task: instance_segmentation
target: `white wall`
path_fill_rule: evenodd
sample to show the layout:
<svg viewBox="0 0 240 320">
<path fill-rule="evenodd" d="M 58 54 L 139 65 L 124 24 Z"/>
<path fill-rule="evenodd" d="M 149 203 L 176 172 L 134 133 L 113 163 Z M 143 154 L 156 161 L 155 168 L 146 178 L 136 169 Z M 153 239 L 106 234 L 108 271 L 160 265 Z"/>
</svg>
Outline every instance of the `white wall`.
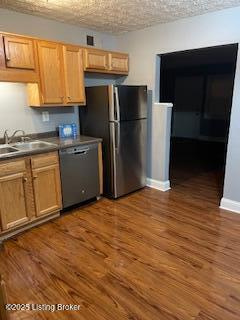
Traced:
<svg viewBox="0 0 240 320">
<path fill-rule="evenodd" d="M 171 52 L 234 43 L 240 42 L 240 8 L 238 8 L 229 9 L 185 19 L 170 23 L 159 25 L 146 29 L 125 34 L 118 37 L 118 49 L 129 52 L 130 54 L 130 72 L 129 76 L 126 80 L 126 84 L 147 84 L 149 89 L 153 91 L 153 102 L 157 100 L 157 93 L 159 86 L 156 75 L 156 66 L 159 62 L 155 55 Z M 229 143 L 228 148 L 225 184 L 224 193 L 224 197 L 236 201 L 240 201 L 240 108 L 240 56 L 238 56 L 237 70 L 236 75 L 233 101 Z M 152 154 L 150 166 L 155 169 L 151 174 L 153 179 L 163 180 L 166 173 L 166 168 L 161 161 L 162 157 L 153 153 Z M 155 123 L 151 130 L 154 132 L 158 130 Z M 156 141 L 152 140 L 152 151 Z"/>
<path fill-rule="evenodd" d="M 25 130 L 26 133 L 34 133 L 51 131 L 55 131 L 57 126 L 62 123 L 70 123 L 74 122 L 78 124 L 78 117 L 77 108 L 71 107 L 47 108 L 41 109 L 28 107 L 27 104 L 26 85 L 18 83 L 6 83 L 0 82 L 0 137 L 2 137 L 5 129 L 8 129 L 10 134 L 17 129 Z M 42 122 L 42 111 L 49 111 L 49 122 Z"/>
<path fill-rule="evenodd" d="M 41 110 L 39 110 L 27 107 L 27 103 L 26 88 L 24 84 L 8 83 L 0 83 L 0 138 L 6 128 L 12 131 L 16 129 L 22 129 L 29 133 L 43 132 L 55 130 L 60 123 L 70 123 L 74 121 L 78 124 L 78 115 L 77 108 L 50 108 L 46 109 L 50 114 L 50 122 L 42 122 Z M 46 39 L 63 41 L 75 44 L 79 44 L 86 45 L 86 34 L 95 36 L 95 45 L 100 48 L 113 49 L 116 47 L 116 38 L 110 35 L 93 31 L 86 29 L 33 16 L 0 9 L 0 31 L 10 32 L 45 38 Z M 104 79 L 102 80 L 98 77 L 86 76 L 86 85 L 103 84 L 115 82 L 115 78 Z"/>
<path fill-rule="evenodd" d="M 95 43 L 96 47 L 110 49 L 114 49 L 116 45 L 116 37 L 106 34 L 88 29 L 66 24 L 43 18 L 35 16 L 28 15 L 7 10 L 0 8 L 0 31 L 10 32 L 15 33 L 22 34 L 39 37 L 51 40 L 64 41 L 69 43 L 86 45 L 86 35 L 91 35 L 95 37 Z"/>
</svg>

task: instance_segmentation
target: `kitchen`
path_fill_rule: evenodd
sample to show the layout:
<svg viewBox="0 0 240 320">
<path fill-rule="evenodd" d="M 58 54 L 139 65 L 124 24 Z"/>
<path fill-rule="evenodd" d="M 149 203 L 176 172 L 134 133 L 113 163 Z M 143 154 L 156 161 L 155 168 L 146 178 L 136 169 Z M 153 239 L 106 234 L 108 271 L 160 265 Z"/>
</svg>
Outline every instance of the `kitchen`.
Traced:
<svg viewBox="0 0 240 320">
<path fill-rule="evenodd" d="M 18 129 L 11 135 L 5 130 L 3 136 L 3 144 L 0 148 L 1 158 L 1 219 L 2 223 L 1 240 L 20 232 L 26 228 L 56 217 L 61 210 L 107 193 L 115 198 L 145 186 L 145 150 L 142 151 L 143 155 L 139 170 L 143 177 L 136 176 L 134 183 L 130 177 L 129 182 L 136 185 L 122 187 L 121 193 L 117 193 L 116 187 L 121 177 L 115 179 L 112 172 L 107 172 L 108 162 L 114 167 L 112 171 L 117 172 L 117 165 L 114 160 L 119 152 L 119 150 L 102 163 L 102 139 L 97 135 L 93 138 L 80 135 L 78 139 L 78 129 L 76 124 L 61 124 L 58 128 L 60 140 L 52 141 L 34 140 L 23 131 Z M 86 105 L 84 82 L 84 71 L 98 73 L 103 72 L 116 75 L 128 74 L 128 55 L 126 54 L 87 48 L 16 35 L 3 33 L 1 37 L 1 80 L 5 82 L 25 82 L 29 107 L 33 108 L 62 107 Z M 132 107 L 136 106 L 136 112 L 129 115 L 129 120 L 139 119 L 146 116 L 146 91 L 145 87 L 140 93 L 140 87 L 111 86 L 106 87 L 109 91 L 106 95 L 106 105 L 99 107 L 104 107 L 107 113 L 104 131 L 108 130 L 108 120 L 112 123 L 111 141 L 107 146 L 108 136 L 103 142 L 105 159 L 110 152 L 111 144 L 120 144 L 120 137 L 116 140 L 114 126 L 118 125 L 120 131 L 120 122 L 128 119 L 128 96 L 132 97 Z M 92 92 L 88 98 L 87 108 L 90 118 L 99 117 L 96 113 L 98 100 L 102 99 L 99 92 Z M 89 130 L 82 125 L 80 131 L 92 134 L 91 125 Z M 138 130 L 143 132 L 142 140 L 146 139 L 146 125 Z M 84 123 L 91 123 L 95 127 L 95 120 L 85 119 Z M 96 100 L 91 107 L 91 97 L 95 96 Z M 108 181 L 109 186 L 103 182 L 103 168 L 105 173 L 104 181 Z M 47 110 L 41 116 L 48 117 Z M 14 197 L 18 198 L 20 203 L 14 202 Z M 145 109 L 145 113 L 140 114 L 141 108 Z M 115 185 L 115 189 L 110 191 L 110 186 Z M 34 204 L 29 200 L 34 196 Z M 133 166 L 137 164 L 136 156 Z M 80 118 L 84 118 L 80 111 Z M 43 138 L 45 133 L 40 133 Z M 124 171 L 119 174 L 124 176 Z M 95 87 L 100 89 L 105 87 Z M 53 136 L 58 134 L 53 132 Z M 112 148 L 117 149 L 117 145 Z"/>
<path fill-rule="evenodd" d="M 233 8 L 161 24 L 148 29 L 151 24 L 136 28 L 130 22 L 127 30 L 120 18 L 118 26 L 109 14 L 108 23 L 100 26 L 97 15 L 89 16 L 89 24 L 77 25 L 77 21 L 70 22 L 68 10 L 65 19 L 45 16 L 42 12 L 35 14 L 27 6 L 13 10 L 11 1 L 6 1 L 4 9 L 0 9 L 0 131 L 1 135 L 0 176 L 0 197 L 1 233 L 0 270 L 1 280 L 0 301 L 1 319 L 126 319 L 131 317 L 149 319 L 203 319 L 207 317 L 214 319 L 233 319 L 229 310 L 221 311 L 218 305 L 235 307 L 230 295 L 234 292 L 234 281 L 228 279 L 239 276 L 230 267 L 231 262 L 237 266 L 239 262 L 227 250 L 221 252 L 221 241 L 231 243 L 231 250 L 237 254 L 239 216 L 225 210 L 238 211 L 237 193 L 229 187 L 230 171 L 226 171 L 224 199 L 221 204 L 223 209 L 219 209 L 214 188 L 207 192 L 197 187 L 202 185 L 202 180 L 184 185 L 178 185 L 171 190 L 168 173 L 169 161 L 169 147 L 172 101 L 160 103 L 158 71 L 160 53 L 171 52 L 174 45 L 170 35 L 176 35 L 176 50 L 188 49 L 187 42 L 180 41 L 183 35 L 180 27 L 189 29 L 192 22 L 200 43 L 189 37 L 189 47 L 215 45 L 220 43 L 210 32 L 208 41 L 203 42 L 204 35 L 197 32 L 198 19 L 216 18 L 214 28 L 219 28 L 219 15 L 228 22 L 228 16 L 239 16 L 238 8 Z M 224 255 L 228 257 L 220 267 L 228 274 L 224 278 L 205 272 L 211 259 L 213 268 L 217 268 Z M 236 155 L 231 148 L 236 141 L 230 139 L 227 166 L 235 160 Z M 226 43 L 237 43 L 235 33 L 229 32 L 222 41 Z M 218 243 L 216 254 L 207 250 L 204 238 L 211 243 Z M 65 307 L 62 311 L 49 308 L 57 304 L 76 306 L 75 310 Z M 216 287 L 228 283 L 228 292 L 221 291 L 215 295 Z M 208 302 L 208 291 L 214 294 L 215 302 Z M 237 128 L 232 121 L 231 135 L 236 134 Z M 202 287 L 200 295 L 195 294 L 198 284 Z M 157 44 L 158 31 L 163 41 Z M 231 31 L 237 26 L 233 18 Z M 233 115 L 237 111 L 233 98 Z M 17 304 L 23 304 L 22 309 L 17 311 Z M 4 312 L 9 303 L 11 312 Z M 42 305 L 46 305 L 45 311 L 39 311 Z M 234 226 L 235 232 L 227 232 Z M 146 14 L 141 9 L 138 14 Z M 194 294 L 194 302 L 189 296 Z"/>
</svg>

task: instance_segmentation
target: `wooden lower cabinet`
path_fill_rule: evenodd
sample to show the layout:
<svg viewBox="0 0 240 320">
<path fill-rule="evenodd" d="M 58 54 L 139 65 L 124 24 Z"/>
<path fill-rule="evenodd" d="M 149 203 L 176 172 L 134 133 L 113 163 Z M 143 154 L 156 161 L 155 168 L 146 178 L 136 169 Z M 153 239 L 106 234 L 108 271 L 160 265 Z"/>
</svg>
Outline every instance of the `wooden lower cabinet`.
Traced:
<svg viewBox="0 0 240 320">
<path fill-rule="evenodd" d="M 31 220 L 30 211 L 28 207 L 27 194 L 27 186 L 28 182 L 26 165 L 24 160 L 17 161 L 12 162 L 14 163 L 0 165 L 0 206 L 1 230 L 7 230 L 25 223 Z"/>
<path fill-rule="evenodd" d="M 51 218 L 52 214 L 56 215 L 62 207 L 61 187 L 60 178 L 58 152 L 51 152 L 45 154 L 21 158 L 18 160 L 0 162 L 0 242 L 3 238 L 7 238 L 8 232 L 16 231 L 15 235 L 23 226 L 25 229 L 33 224 L 40 223 L 43 218 Z"/>
<path fill-rule="evenodd" d="M 56 211 L 60 210 L 62 206 L 61 193 L 60 179 L 59 166 L 58 164 L 52 164 L 54 165 L 44 166 L 39 168 L 33 169 L 33 180 L 34 194 L 36 209 L 36 215 L 41 216 Z"/>
</svg>

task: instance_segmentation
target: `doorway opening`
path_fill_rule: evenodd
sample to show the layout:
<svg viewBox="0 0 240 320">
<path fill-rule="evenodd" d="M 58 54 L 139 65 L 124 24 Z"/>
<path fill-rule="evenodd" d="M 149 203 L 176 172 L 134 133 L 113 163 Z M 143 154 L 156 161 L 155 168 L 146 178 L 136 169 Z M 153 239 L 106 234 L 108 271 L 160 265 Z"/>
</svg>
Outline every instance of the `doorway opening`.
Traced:
<svg viewBox="0 0 240 320">
<path fill-rule="evenodd" d="M 225 165 L 232 101 L 233 90 L 238 48 L 238 44 L 227 45 L 207 48 L 190 50 L 166 54 L 161 55 L 160 78 L 160 102 L 173 102 L 173 107 L 171 133 L 170 178 L 171 184 L 173 188 L 187 186 L 191 185 L 192 192 L 196 194 L 203 193 L 208 194 L 212 192 L 214 198 L 218 204 L 223 192 L 223 186 L 225 170 Z"/>
</svg>

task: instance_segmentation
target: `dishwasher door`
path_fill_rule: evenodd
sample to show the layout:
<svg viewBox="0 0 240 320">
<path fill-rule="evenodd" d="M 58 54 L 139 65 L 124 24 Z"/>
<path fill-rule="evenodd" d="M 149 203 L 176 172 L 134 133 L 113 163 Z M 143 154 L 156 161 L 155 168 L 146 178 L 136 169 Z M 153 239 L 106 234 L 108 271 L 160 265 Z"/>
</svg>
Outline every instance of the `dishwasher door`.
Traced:
<svg viewBox="0 0 240 320">
<path fill-rule="evenodd" d="M 67 148 L 60 151 L 61 181 L 62 185 L 63 209 L 98 196 L 100 195 L 99 173 L 98 162 L 98 144 L 92 144 L 88 145 Z"/>
</svg>

